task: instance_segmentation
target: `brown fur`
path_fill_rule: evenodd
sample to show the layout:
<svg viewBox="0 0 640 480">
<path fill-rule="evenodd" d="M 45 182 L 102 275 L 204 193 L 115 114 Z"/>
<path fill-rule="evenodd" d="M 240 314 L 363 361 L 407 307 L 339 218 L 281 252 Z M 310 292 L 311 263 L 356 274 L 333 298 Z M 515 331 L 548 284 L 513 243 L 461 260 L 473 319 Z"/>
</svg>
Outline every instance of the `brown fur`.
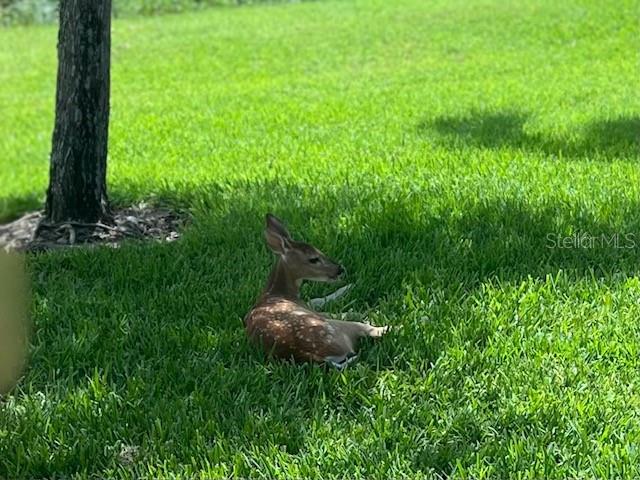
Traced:
<svg viewBox="0 0 640 480">
<path fill-rule="evenodd" d="M 245 318 L 246 331 L 250 339 L 276 358 L 290 358 L 299 362 L 325 362 L 340 363 L 354 355 L 358 340 L 363 336 L 380 337 L 387 331 L 387 327 L 376 327 L 358 322 L 348 322 L 329 319 L 307 307 L 299 297 L 299 287 L 303 280 L 329 281 L 336 280 L 343 271 L 342 267 L 309 244 L 292 241 L 283 223 L 271 215 L 267 215 L 267 227 L 265 231 L 265 238 L 269 247 L 279 258 L 271 273 L 268 283 L 257 303 Z"/>
</svg>

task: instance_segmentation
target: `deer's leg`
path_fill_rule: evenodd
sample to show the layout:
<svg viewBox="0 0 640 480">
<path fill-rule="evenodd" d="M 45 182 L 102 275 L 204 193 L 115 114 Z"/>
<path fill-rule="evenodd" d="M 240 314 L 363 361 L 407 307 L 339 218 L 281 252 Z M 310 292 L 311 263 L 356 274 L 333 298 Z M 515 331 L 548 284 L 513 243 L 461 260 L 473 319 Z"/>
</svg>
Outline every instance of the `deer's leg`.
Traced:
<svg viewBox="0 0 640 480">
<path fill-rule="evenodd" d="M 353 284 L 347 284 L 334 292 L 326 296 L 312 299 L 308 301 L 309 306 L 315 309 L 321 309 L 328 303 L 336 300 L 342 297 L 352 288 Z"/>
<path fill-rule="evenodd" d="M 367 336 L 372 337 L 380 337 L 388 331 L 388 326 L 378 327 L 359 322 L 343 321 L 339 320 L 327 319 L 328 327 L 328 332 L 332 339 L 332 344 L 336 352 L 330 355 L 324 357 L 324 361 L 330 365 L 340 370 L 345 368 L 358 358 L 354 350 L 359 338 Z"/>
<path fill-rule="evenodd" d="M 382 336 L 389 330 L 388 326 L 377 327 L 361 322 L 336 320 L 332 319 L 327 319 L 327 321 L 336 333 L 340 333 L 348 337 L 353 342 L 362 337 L 368 336 L 376 338 Z"/>
</svg>

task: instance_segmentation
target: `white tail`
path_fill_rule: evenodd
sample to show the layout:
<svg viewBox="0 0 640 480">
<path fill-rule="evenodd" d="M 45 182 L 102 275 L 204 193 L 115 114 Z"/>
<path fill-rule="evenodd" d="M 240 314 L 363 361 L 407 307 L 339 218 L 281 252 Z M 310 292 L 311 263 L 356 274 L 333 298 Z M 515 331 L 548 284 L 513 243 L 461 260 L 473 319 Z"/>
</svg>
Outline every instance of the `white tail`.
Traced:
<svg viewBox="0 0 640 480">
<path fill-rule="evenodd" d="M 249 338 L 263 347 L 266 351 L 279 358 L 291 358 L 297 361 L 327 362 L 339 368 L 343 368 L 355 359 L 357 342 L 361 337 L 379 337 L 388 331 L 388 327 L 376 327 L 364 323 L 343 321 L 329 319 L 310 309 L 299 297 L 299 290 L 303 279 L 326 282 L 337 281 L 344 271 L 343 267 L 309 244 L 292 240 L 283 223 L 271 214 L 267 214 L 266 221 L 265 238 L 268 246 L 278 258 L 269 278 L 267 285 L 258 301 L 245 318 L 245 325 Z"/>
</svg>

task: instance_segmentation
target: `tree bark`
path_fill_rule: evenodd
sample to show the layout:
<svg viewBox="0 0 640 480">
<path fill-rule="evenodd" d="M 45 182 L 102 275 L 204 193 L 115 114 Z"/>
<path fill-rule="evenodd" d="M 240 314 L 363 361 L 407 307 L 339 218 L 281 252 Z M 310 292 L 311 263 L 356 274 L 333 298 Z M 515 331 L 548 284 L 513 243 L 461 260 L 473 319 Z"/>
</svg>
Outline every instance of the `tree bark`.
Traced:
<svg viewBox="0 0 640 480">
<path fill-rule="evenodd" d="M 50 176 L 46 202 L 44 223 L 54 224 L 69 221 L 89 223 L 107 220 L 109 215 L 106 181 L 110 83 L 110 58 L 111 0 L 61 0 L 58 45 L 58 66 L 55 122 L 50 163 Z"/>
</svg>

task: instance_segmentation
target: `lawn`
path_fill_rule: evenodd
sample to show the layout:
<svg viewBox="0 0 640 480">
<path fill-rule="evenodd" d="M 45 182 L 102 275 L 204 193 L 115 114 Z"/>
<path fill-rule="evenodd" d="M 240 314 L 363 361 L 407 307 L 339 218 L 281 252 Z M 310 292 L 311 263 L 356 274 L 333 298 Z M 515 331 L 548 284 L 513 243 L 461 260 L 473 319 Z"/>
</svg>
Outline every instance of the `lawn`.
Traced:
<svg viewBox="0 0 640 480">
<path fill-rule="evenodd" d="M 339 0 L 257 6 L 113 21 L 110 195 L 119 205 L 150 198 L 191 211 L 194 220 L 179 242 L 48 253 L 30 257 L 34 325 L 29 369 L 17 389 L 0 406 L 0 478 L 76 477 L 81 478 L 508 478 L 637 478 L 640 474 L 640 144 L 637 5 L 636 1 Z M 364 344 L 359 362 L 344 372 L 266 361 L 246 342 L 241 320 L 264 283 L 272 260 L 262 242 L 263 214 L 269 210 L 286 220 L 294 236 L 311 242 L 346 266 L 354 290 L 328 310 L 366 314 L 372 323 L 402 326 L 381 342 Z M 46 185 L 54 104 L 57 30 L 54 25 L 0 29 L 0 219 L 7 220 L 41 204 Z M 302 291 L 306 297 L 329 293 L 332 287 L 313 284 Z"/>
</svg>

